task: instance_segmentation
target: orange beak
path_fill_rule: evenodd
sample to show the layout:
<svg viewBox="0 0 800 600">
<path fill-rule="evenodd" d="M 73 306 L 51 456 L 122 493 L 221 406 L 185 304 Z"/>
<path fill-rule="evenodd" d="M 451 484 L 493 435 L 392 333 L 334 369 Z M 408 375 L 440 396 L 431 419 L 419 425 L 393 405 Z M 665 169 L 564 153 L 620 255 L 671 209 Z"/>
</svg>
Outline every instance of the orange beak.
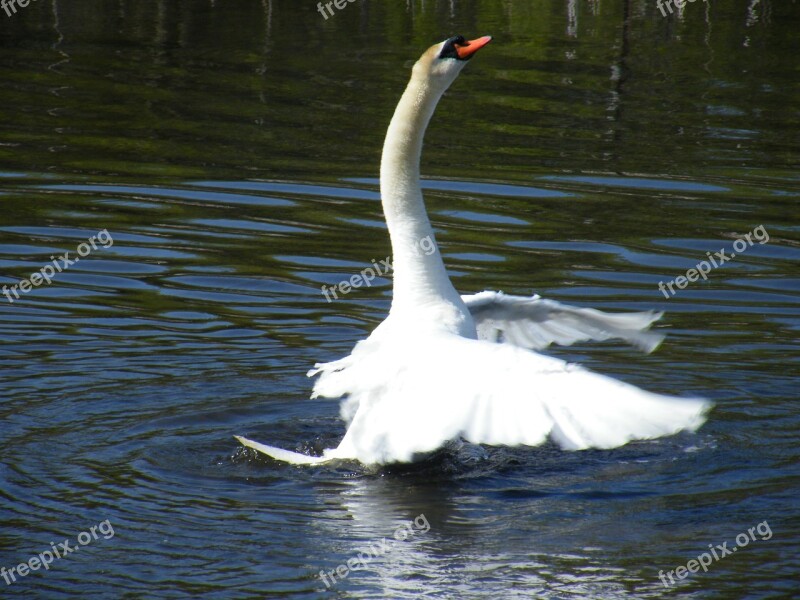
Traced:
<svg viewBox="0 0 800 600">
<path fill-rule="evenodd" d="M 492 40 L 492 36 L 484 36 L 477 39 L 466 42 L 464 45 L 460 45 L 456 44 L 456 51 L 460 59 L 465 60 L 469 59 L 473 54 L 486 45 Z"/>
</svg>

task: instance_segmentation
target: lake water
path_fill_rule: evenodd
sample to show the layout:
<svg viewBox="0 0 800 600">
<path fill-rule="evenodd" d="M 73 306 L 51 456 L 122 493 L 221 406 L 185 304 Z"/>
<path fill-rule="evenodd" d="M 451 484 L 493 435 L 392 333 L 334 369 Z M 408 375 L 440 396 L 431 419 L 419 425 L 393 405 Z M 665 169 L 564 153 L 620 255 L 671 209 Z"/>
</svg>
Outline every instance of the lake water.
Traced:
<svg viewBox="0 0 800 600">
<path fill-rule="evenodd" d="M 11 286 L 52 264 L 53 275 L 12 301 L 0 298 L 0 576 L 24 562 L 38 569 L 0 583 L 1 598 L 660 598 L 797 598 L 800 567 L 799 467 L 800 166 L 799 7 L 792 2 L 694 2 L 663 17 L 655 1 L 353 1 L 324 19 L 313 1 L 38 1 L 0 18 L 0 284 Z M 613 311 L 661 309 L 666 342 L 650 356 L 610 342 L 551 349 L 547 352 L 660 393 L 711 398 L 717 405 L 700 431 L 605 451 L 564 452 L 551 445 L 534 448 L 454 447 L 421 465 L 370 470 L 352 464 L 300 469 L 257 457 L 237 446 L 234 434 L 309 453 L 336 445 L 344 431 L 335 400 L 310 400 L 309 366 L 342 357 L 386 315 L 391 297 L 389 278 L 328 303 L 319 288 L 337 283 L 390 254 L 376 182 L 383 134 L 415 60 L 427 46 L 455 34 L 494 36 L 442 100 L 428 134 L 423 163 L 428 208 L 450 273 L 462 293 L 495 289 Z M 735 258 L 670 296 L 658 288 L 735 243 Z M 658 576 L 713 551 L 709 565 L 666 589 Z"/>
</svg>

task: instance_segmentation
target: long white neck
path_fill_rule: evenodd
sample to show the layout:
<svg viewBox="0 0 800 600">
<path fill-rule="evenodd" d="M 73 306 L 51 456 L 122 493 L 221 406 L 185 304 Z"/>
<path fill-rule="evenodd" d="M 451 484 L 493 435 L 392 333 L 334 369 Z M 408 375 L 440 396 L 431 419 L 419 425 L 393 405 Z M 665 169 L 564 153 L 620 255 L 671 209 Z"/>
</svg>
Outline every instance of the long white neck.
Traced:
<svg viewBox="0 0 800 600">
<path fill-rule="evenodd" d="M 424 204 L 420 183 L 420 158 L 424 134 L 429 121 L 444 90 L 434 89 L 426 78 L 412 77 L 397 107 L 388 129 L 383 149 L 380 176 L 382 204 L 391 240 L 393 256 L 393 289 L 392 312 L 419 309 L 428 304 L 446 301 L 461 303 L 460 297 L 453 287 L 447 275 Z"/>
</svg>

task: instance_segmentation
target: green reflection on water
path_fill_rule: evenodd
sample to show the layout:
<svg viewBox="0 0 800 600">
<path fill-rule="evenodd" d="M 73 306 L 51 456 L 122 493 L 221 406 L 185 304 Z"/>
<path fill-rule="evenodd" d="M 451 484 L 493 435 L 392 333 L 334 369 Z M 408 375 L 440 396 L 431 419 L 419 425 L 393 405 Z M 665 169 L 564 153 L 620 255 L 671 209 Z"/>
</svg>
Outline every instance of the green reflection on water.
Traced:
<svg viewBox="0 0 800 600">
<path fill-rule="evenodd" d="M 663 18 L 651 2 L 573 4 L 543 1 L 396 3 L 360 0 L 324 21 L 312 2 L 270 1 L 212 6 L 203 1 L 71 4 L 40 1 L 3 22 L 0 109 L 4 129 L 0 162 L 12 170 L 153 178 L 268 176 L 274 178 L 324 179 L 375 175 L 383 133 L 412 62 L 427 46 L 455 32 L 496 35 L 494 43 L 474 61 L 443 102 L 429 134 L 424 170 L 432 175 L 520 180 L 535 172 L 588 170 L 706 175 L 720 168 L 779 168 L 797 164 L 798 111 L 796 9 L 783 3 L 748 10 L 733 2 L 687 6 L 682 17 Z"/>
</svg>

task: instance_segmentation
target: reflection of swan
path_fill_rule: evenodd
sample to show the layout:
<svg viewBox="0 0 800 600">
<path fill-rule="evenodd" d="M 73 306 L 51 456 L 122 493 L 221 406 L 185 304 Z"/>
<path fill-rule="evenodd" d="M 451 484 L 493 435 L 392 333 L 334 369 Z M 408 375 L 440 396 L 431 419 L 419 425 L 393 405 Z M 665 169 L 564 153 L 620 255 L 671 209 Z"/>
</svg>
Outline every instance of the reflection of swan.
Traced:
<svg viewBox="0 0 800 600">
<path fill-rule="evenodd" d="M 414 66 L 411 79 L 397 107 L 386 136 L 381 165 L 381 196 L 393 250 L 393 296 L 390 314 L 367 339 L 359 342 L 348 357 L 316 366 L 308 375 L 320 374 L 313 395 L 333 398 L 346 397 L 340 410 L 349 427 L 338 448 L 326 450 L 323 457 L 311 457 L 238 438 L 240 442 L 274 458 L 296 464 L 318 463 L 333 459 L 357 459 L 367 464 L 411 461 L 460 436 L 475 444 L 538 445 L 550 437 L 565 449 L 612 448 L 632 440 L 651 438 L 701 426 L 708 402 L 660 396 L 533 351 L 553 343 L 570 344 L 579 340 L 620 338 L 646 351 L 654 350 L 662 336 L 646 330 L 661 315 L 652 313 L 609 314 L 550 301 L 488 292 L 461 297 L 452 286 L 438 251 L 419 252 L 420 241 L 435 239 L 423 202 L 419 179 L 419 162 L 424 132 L 440 98 L 475 52 L 492 40 L 487 36 L 468 42 L 459 36 L 430 47 Z"/>
</svg>

